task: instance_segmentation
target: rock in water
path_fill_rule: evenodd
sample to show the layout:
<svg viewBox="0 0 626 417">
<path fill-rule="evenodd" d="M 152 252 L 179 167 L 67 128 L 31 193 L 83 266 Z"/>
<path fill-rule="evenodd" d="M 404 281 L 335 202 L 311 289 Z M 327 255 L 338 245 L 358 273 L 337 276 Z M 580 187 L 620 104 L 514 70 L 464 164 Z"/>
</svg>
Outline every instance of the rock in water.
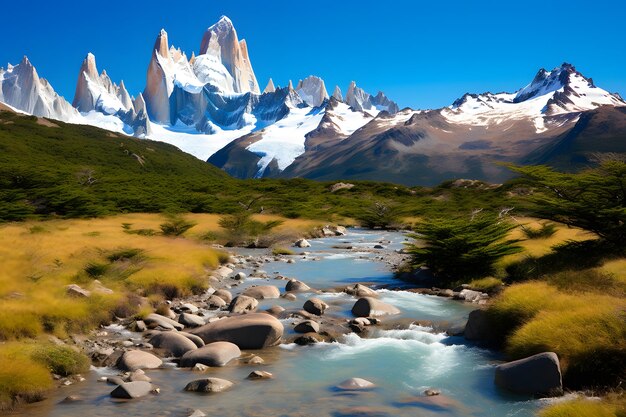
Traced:
<svg viewBox="0 0 626 417">
<path fill-rule="evenodd" d="M 336 389 L 349 391 L 356 390 L 367 390 L 375 388 L 375 384 L 367 380 L 360 378 L 351 378 L 344 381 L 335 387 L 338 388 Z"/>
<path fill-rule="evenodd" d="M 255 286 L 247 289 L 243 292 L 243 295 L 254 298 L 258 300 L 280 298 L 280 292 L 278 288 L 274 286 Z"/>
<path fill-rule="evenodd" d="M 304 321 L 299 323 L 294 327 L 294 331 L 298 333 L 319 333 L 320 328 L 318 323 L 312 320 L 306 320 Z"/>
<path fill-rule="evenodd" d="M 522 359 L 497 366 L 495 373 L 495 383 L 500 387 L 519 394 L 545 396 L 562 395 L 562 378 L 558 356 L 553 352 L 545 352 Z"/>
<path fill-rule="evenodd" d="M 292 280 L 289 280 L 285 287 L 285 291 L 289 292 L 292 291 L 305 291 L 310 290 L 310 287 L 306 284 L 302 282 L 295 279 L 290 279 Z"/>
<path fill-rule="evenodd" d="M 224 379 L 216 378 L 206 378 L 193 381 L 187 384 L 184 389 L 185 391 L 203 393 L 215 393 L 224 391 L 232 387 L 234 384 L 230 381 Z"/>
<path fill-rule="evenodd" d="M 152 384 L 148 382 L 144 381 L 137 381 L 133 382 L 129 382 L 119 385 L 110 393 L 111 397 L 115 398 L 124 399 L 133 399 L 142 397 L 148 395 L 154 388 Z"/>
<path fill-rule="evenodd" d="M 256 310 L 258 304 L 258 300 L 252 297 L 244 295 L 239 295 L 233 299 L 229 306 L 228 310 L 232 313 L 236 314 L 240 314 L 250 312 Z"/>
<path fill-rule="evenodd" d="M 294 243 L 294 246 L 300 248 L 306 248 L 311 247 L 311 244 L 305 239 L 300 239 Z"/>
<path fill-rule="evenodd" d="M 233 297 L 231 293 L 228 290 L 224 289 L 217 289 L 213 294 L 213 296 L 219 297 L 225 301 L 225 303 L 229 303 L 232 301 Z"/>
<path fill-rule="evenodd" d="M 122 370 L 131 371 L 139 369 L 152 369 L 160 367 L 162 363 L 161 359 L 150 353 L 138 350 L 129 350 L 120 357 L 117 363 L 117 367 Z"/>
<path fill-rule="evenodd" d="M 197 349 L 196 345 L 193 341 L 177 332 L 169 331 L 159 333 L 153 336 L 148 342 L 156 348 L 158 348 L 175 357 L 180 357 L 189 351 Z"/>
<path fill-rule="evenodd" d="M 374 317 L 388 315 L 392 315 L 399 314 L 400 310 L 393 306 L 380 301 L 371 297 L 364 297 L 357 300 L 352 309 L 353 314 L 358 317 Z"/>
<path fill-rule="evenodd" d="M 320 299 L 315 297 L 306 301 L 303 308 L 306 312 L 320 316 L 321 316 L 328 307 L 328 305 Z"/>
<path fill-rule="evenodd" d="M 269 373 L 271 372 L 261 371 L 257 370 L 250 373 L 247 378 L 248 379 L 254 380 L 269 379 L 273 378 L 273 374 Z"/>
<path fill-rule="evenodd" d="M 232 360 L 239 357 L 241 353 L 240 349 L 235 344 L 228 342 L 215 342 L 205 345 L 204 347 L 187 352 L 181 359 L 180 364 L 181 367 L 192 367 L 198 363 L 213 367 L 222 367 Z"/>
<path fill-rule="evenodd" d="M 284 331 L 284 327 L 280 321 L 271 315 L 263 313 L 252 313 L 244 315 L 229 317 L 213 322 L 192 330 L 191 333 L 200 336 L 206 344 L 219 341 L 227 341 L 235 344 L 241 349 L 258 349 L 279 344 Z"/>
</svg>

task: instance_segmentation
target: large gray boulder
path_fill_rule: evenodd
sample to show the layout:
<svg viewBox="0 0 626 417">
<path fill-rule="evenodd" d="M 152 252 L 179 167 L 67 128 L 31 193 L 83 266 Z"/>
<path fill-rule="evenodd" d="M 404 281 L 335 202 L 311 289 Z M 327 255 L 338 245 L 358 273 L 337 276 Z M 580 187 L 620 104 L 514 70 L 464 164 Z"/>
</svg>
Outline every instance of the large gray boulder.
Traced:
<svg viewBox="0 0 626 417">
<path fill-rule="evenodd" d="M 182 330 L 184 327 L 184 325 L 176 321 L 162 315 L 154 313 L 152 313 L 143 319 L 148 328 L 153 328 L 160 327 L 164 329 L 177 330 Z"/>
<path fill-rule="evenodd" d="M 315 321 L 311 320 L 306 320 L 299 323 L 294 327 L 294 331 L 298 333 L 319 333 L 320 329 L 319 323 Z"/>
<path fill-rule="evenodd" d="M 399 314 L 400 310 L 393 306 L 371 297 L 361 297 L 354 305 L 351 311 L 356 317 L 374 317 Z"/>
<path fill-rule="evenodd" d="M 303 309 L 307 312 L 319 316 L 321 316 L 328 307 L 329 306 L 325 302 L 318 298 L 313 297 L 307 300 L 303 306 Z"/>
<path fill-rule="evenodd" d="M 484 310 L 478 309 L 470 312 L 468 318 L 463 334 L 466 339 L 472 341 L 489 341 L 494 339 L 494 337 L 488 317 L 488 313 Z"/>
<path fill-rule="evenodd" d="M 378 297 L 378 293 L 374 290 L 373 290 L 366 286 L 358 283 L 351 287 L 347 287 L 344 291 L 348 294 L 352 295 L 356 297 Z"/>
<path fill-rule="evenodd" d="M 292 280 L 289 280 L 285 287 L 285 291 L 307 291 L 311 289 L 308 285 L 302 282 L 295 279 L 290 279 Z"/>
<path fill-rule="evenodd" d="M 500 387 L 509 391 L 520 394 L 542 396 L 553 396 L 562 394 L 562 378 L 558 356 L 553 352 L 545 352 L 522 359 L 497 366 L 495 373 L 495 383 Z"/>
<path fill-rule="evenodd" d="M 241 349 L 258 349 L 279 344 L 284 331 L 284 327 L 280 321 L 271 315 L 263 313 L 252 313 L 244 315 L 228 317 L 205 325 L 192 330 L 191 333 L 197 335 L 203 339 L 205 343 L 210 343 L 220 341 L 227 341 L 235 344 Z"/>
<path fill-rule="evenodd" d="M 257 286 L 251 287 L 247 289 L 243 292 L 243 295 L 254 298 L 258 300 L 280 298 L 280 291 L 277 287 L 269 285 L 270 286 Z"/>
<path fill-rule="evenodd" d="M 128 350 L 118 360 L 116 366 L 120 369 L 126 371 L 133 371 L 139 369 L 152 369 L 160 367 L 162 364 L 162 360 L 148 352 L 137 350 Z"/>
<path fill-rule="evenodd" d="M 179 332 L 177 333 L 187 338 L 193 342 L 197 347 L 203 347 L 205 344 L 203 340 L 199 337 L 196 335 L 191 334 L 187 332 Z"/>
<path fill-rule="evenodd" d="M 219 309 L 229 304 L 225 301 L 225 299 L 215 295 L 211 295 L 207 300 L 206 303 L 208 308 L 213 309 Z"/>
<path fill-rule="evenodd" d="M 224 391 L 230 388 L 234 385 L 231 381 L 219 378 L 207 378 L 203 379 L 195 380 L 187 384 L 184 390 L 186 391 L 202 393 L 216 393 Z"/>
<path fill-rule="evenodd" d="M 250 312 L 255 311 L 258 306 L 258 300 L 252 297 L 244 295 L 239 295 L 232 300 L 229 306 L 228 310 L 232 313 L 237 314 L 241 314 Z"/>
<path fill-rule="evenodd" d="M 208 344 L 201 348 L 190 351 L 183 355 L 180 362 L 180 367 L 192 367 L 198 363 L 208 366 L 215 367 L 222 367 L 232 360 L 240 356 L 241 352 L 237 345 L 229 342 L 214 342 Z"/>
<path fill-rule="evenodd" d="M 306 248 L 311 247 L 311 245 L 307 240 L 303 238 L 304 239 L 300 239 L 294 243 L 294 246 L 300 248 Z"/>
<path fill-rule="evenodd" d="M 148 341 L 156 348 L 162 349 L 166 355 L 171 355 L 175 357 L 180 357 L 189 351 L 197 349 L 196 345 L 193 341 L 177 332 L 169 331 L 156 334 Z"/>
<path fill-rule="evenodd" d="M 154 389 L 153 385 L 149 382 L 145 381 L 136 381 L 132 382 L 127 382 L 119 385 L 110 393 L 111 397 L 115 398 L 124 399 L 133 399 L 142 397 L 148 395 Z"/>
<path fill-rule="evenodd" d="M 336 386 L 337 389 L 346 391 L 361 390 L 369 390 L 375 388 L 375 384 L 370 381 L 360 378 L 351 378 L 344 381 Z"/>
</svg>

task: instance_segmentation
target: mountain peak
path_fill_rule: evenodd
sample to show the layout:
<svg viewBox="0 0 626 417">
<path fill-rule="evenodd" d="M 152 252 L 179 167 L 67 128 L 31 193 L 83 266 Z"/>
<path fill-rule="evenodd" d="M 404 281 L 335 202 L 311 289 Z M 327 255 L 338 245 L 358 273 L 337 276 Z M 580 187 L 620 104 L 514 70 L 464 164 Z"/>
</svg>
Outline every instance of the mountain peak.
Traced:
<svg viewBox="0 0 626 417">
<path fill-rule="evenodd" d="M 273 82 L 272 78 L 270 78 L 266 87 L 263 92 L 264 93 L 272 93 L 276 91 L 276 88 Z"/>
<path fill-rule="evenodd" d="M 166 31 L 162 28 L 159 33 L 155 41 L 153 51 L 157 53 L 164 58 L 166 58 L 169 56 L 168 35 Z"/>
</svg>

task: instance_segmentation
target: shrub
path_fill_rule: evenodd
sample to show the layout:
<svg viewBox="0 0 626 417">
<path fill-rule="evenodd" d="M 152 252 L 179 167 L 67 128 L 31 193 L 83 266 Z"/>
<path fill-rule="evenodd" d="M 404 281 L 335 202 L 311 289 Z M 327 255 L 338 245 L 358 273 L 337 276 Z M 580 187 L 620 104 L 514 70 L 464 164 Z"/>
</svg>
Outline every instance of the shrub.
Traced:
<svg viewBox="0 0 626 417">
<path fill-rule="evenodd" d="M 568 270 L 549 275 L 545 277 L 546 281 L 560 289 L 565 291 L 576 292 L 594 292 L 618 296 L 624 296 L 626 291 L 625 284 L 617 280 L 613 274 L 607 273 L 596 267 L 596 269 L 587 269 L 578 271 Z"/>
<path fill-rule="evenodd" d="M 508 233 L 517 226 L 495 215 L 477 215 L 471 219 L 464 217 L 445 219 L 434 219 L 421 222 L 415 228 L 416 233 L 408 235 L 423 244 L 407 243 L 407 251 L 412 257 L 411 262 L 414 267 L 426 266 L 438 277 L 446 281 L 482 277 L 494 273 L 494 264 L 504 256 L 518 252 L 523 249 L 517 244 L 519 240 L 506 238 Z"/>
<path fill-rule="evenodd" d="M 284 222 L 280 220 L 272 220 L 265 222 L 254 220 L 249 212 L 242 211 L 235 214 L 220 218 L 218 222 L 220 226 L 227 232 L 228 246 L 246 246 L 259 247 L 260 238 L 264 237 L 270 233 L 272 229 L 276 228 Z"/>
<path fill-rule="evenodd" d="M 59 346 L 51 344 L 44 344 L 33 347 L 32 358 L 36 361 L 45 365 L 52 373 L 63 376 L 67 376 L 86 372 L 89 370 L 90 362 L 88 358 L 83 354 L 67 346 Z"/>
<path fill-rule="evenodd" d="M 144 249 L 135 248 L 122 248 L 112 252 L 106 257 L 109 262 L 113 262 L 127 260 L 139 260 L 143 258 Z"/>
<path fill-rule="evenodd" d="M 397 206 L 380 202 L 376 202 L 367 208 L 362 210 L 355 216 L 362 226 L 367 228 L 374 229 L 379 228 L 383 229 L 394 228 L 398 228 L 400 224 L 400 214 Z"/>
<path fill-rule="evenodd" d="M 167 218 L 169 220 L 159 226 L 163 234 L 167 236 L 180 236 L 190 229 L 196 225 L 197 223 L 186 220 L 183 216 L 177 215 L 168 215 Z"/>
<path fill-rule="evenodd" d="M 34 361 L 26 354 L 21 349 L 22 345 L 14 343 L 9 345 L 0 346 L 0 411 L 10 409 L 18 402 L 23 401 L 28 403 L 43 400 L 45 392 L 53 386 L 52 379 L 49 372 L 44 365 Z"/>
<path fill-rule="evenodd" d="M 107 264 L 100 263 L 96 262 L 90 262 L 85 266 L 84 270 L 87 274 L 89 276 L 93 278 L 97 278 L 103 276 L 108 270 L 110 266 Z"/>
<path fill-rule="evenodd" d="M 552 236 L 556 233 L 557 229 L 556 225 L 553 223 L 546 223 L 548 222 L 542 224 L 539 228 L 534 228 L 526 226 L 520 226 L 525 236 L 530 239 L 546 239 Z"/>
<path fill-rule="evenodd" d="M 272 254 L 276 256 L 281 255 L 287 255 L 287 256 L 296 254 L 295 253 L 295 252 L 289 249 L 280 247 L 273 248 L 272 253 Z"/>
<path fill-rule="evenodd" d="M 577 399 L 577 400 L 562 402 L 548 406 L 548 407 L 540 411 L 539 416 L 542 417 L 618 417 L 615 406 L 595 400 Z"/>
<path fill-rule="evenodd" d="M 493 277 L 487 277 L 483 278 L 474 280 L 469 283 L 470 288 L 474 290 L 479 291 L 490 293 L 494 293 L 502 289 L 503 283 L 501 279 Z"/>
</svg>

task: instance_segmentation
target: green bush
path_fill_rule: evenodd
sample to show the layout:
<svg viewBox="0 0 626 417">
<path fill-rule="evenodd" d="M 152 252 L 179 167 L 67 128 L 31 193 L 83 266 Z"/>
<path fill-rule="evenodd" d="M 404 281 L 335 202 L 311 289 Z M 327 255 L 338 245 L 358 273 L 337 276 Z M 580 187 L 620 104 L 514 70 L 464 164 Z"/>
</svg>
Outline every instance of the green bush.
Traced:
<svg viewBox="0 0 626 417">
<path fill-rule="evenodd" d="M 32 359 L 45 365 L 52 373 L 63 376 L 67 376 L 86 372 L 89 370 L 90 362 L 88 358 L 83 354 L 67 346 L 59 346 L 51 344 L 38 345 L 33 348 Z"/>
<path fill-rule="evenodd" d="M 277 247 L 272 249 L 272 254 L 276 256 L 281 255 L 287 255 L 285 256 L 295 255 L 295 252 L 289 249 L 280 247 Z"/>
<path fill-rule="evenodd" d="M 253 219 L 251 213 L 247 211 L 242 211 L 231 215 L 220 218 L 218 222 L 221 228 L 223 228 L 227 234 L 227 246 L 246 246 L 259 247 L 260 238 L 265 237 L 275 228 L 282 224 L 284 221 L 277 220 L 273 220 L 265 222 L 258 221 Z"/>
<path fill-rule="evenodd" d="M 400 226 L 400 214 L 397 206 L 381 202 L 376 202 L 367 208 L 362 210 L 355 216 L 362 226 L 367 228 L 374 229 L 378 228 L 382 229 L 397 228 Z"/>
<path fill-rule="evenodd" d="M 411 256 L 411 262 L 414 267 L 426 266 L 439 278 L 445 281 L 456 281 L 464 279 L 480 278 L 494 273 L 494 264 L 504 256 L 518 252 L 522 250 L 518 244 L 519 240 L 507 238 L 508 233 L 517 226 L 506 220 L 495 215 L 480 214 L 473 217 L 441 218 L 426 220 L 418 224 L 415 228 L 415 233 L 408 235 L 418 242 L 407 244 L 407 251 Z"/>
<path fill-rule="evenodd" d="M 186 220 L 183 216 L 179 215 L 168 215 L 167 218 L 169 220 L 159 226 L 163 234 L 167 236 L 180 236 L 190 229 L 196 225 L 197 223 Z"/>
</svg>

